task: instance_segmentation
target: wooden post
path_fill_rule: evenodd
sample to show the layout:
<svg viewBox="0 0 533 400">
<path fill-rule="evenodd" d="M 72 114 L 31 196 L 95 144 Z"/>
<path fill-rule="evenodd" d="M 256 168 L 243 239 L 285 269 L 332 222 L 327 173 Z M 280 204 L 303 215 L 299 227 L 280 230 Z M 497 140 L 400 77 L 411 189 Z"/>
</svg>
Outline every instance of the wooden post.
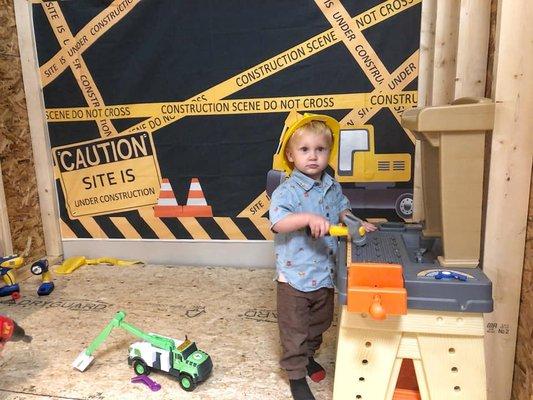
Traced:
<svg viewBox="0 0 533 400">
<path fill-rule="evenodd" d="M 434 62 L 436 9 L 437 10 L 436 0 L 424 0 L 422 3 L 421 22 L 420 45 L 419 72 L 418 79 L 418 107 L 423 107 L 431 105 Z M 421 142 L 416 139 L 415 146 L 413 184 L 413 221 L 418 222 L 424 220 L 424 210 L 421 163 Z"/>
<path fill-rule="evenodd" d="M 458 39 L 457 58 L 454 99 L 465 97 L 484 97 L 487 71 L 488 48 L 490 28 L 490 13 L 491 5 L 490 1 L 484 0 L 462 0 L 460 9 Z"/>
<path fill-rule="evenodd" d="M 0 166 L 0 256 L 4 255 L 8 255 L 13 253 L 12 241 L 9 221 L 6 202 L 1 169 L 1 164 Z"/>
<path fill-rule="evenodd" d="M 437 1 L 436 27 L 435 36 L 434 63 L 432 98 L 431 105 L 442 105 L 451 103 L 454 99 L 455 89 L 456 59 L 460 9 L 460 0 Z"/>
<path fill-rule="evenodd" d="M 494 72 L 492 95 L 497 105 L 492 140 L 483 259 L 484 271 L 492 281 L 495 304 L 494 312 L 485 316 L 487 330 L 486 349 L 488 369 L 489 400 L 509 400 L 511 392 L 523 264 L 532 161 L 532 144 L 533 120 L 530 113 L 533 108 L 533 3 L 529 0 L 498 1 Z"/>
<path fill-rule="evenodd" d="M 432 105 L 432 87 L 434 63 L 435 37 L 435 28 L 437 5 L 435 0 L 425 0 L 422 2 L 421 21 L 420 48 L 418 86 L 418 107 L 423 107 Z"/>
<path fill-rule="evenodd" d="M 49 256 L 59 256 L 63 254 L 59 225 L 60 221 L 53 169 L 53 163 L 51 155 L 47 126 L 44 113 L 44 102 L 40 84 L 39 69 L 32 29 L 33 25 L 32 16 L 32 3 L 25 0 L 14 0 L 14 6 L 17 28 L 19 46 L 30 129 L 40 204 L 46 251 Z"/>
</svg>

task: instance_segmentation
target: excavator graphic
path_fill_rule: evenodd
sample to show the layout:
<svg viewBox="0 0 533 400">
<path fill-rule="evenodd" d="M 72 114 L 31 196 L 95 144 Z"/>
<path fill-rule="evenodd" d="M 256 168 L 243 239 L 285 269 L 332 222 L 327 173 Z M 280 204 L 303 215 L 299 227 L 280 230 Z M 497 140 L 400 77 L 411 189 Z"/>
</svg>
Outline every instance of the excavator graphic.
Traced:
<svg viewBox="0 0 533 400">
<path fill-rule="evenodd" d="M 405 153 L 375 154 L 374 130 L 372 125 L 362 125 L 357 127 L 349 126 L 339 126 L 339 129 L 332 129 L 334 137 L 329 163 L 334 173 L 334 177 L 341 185 L 344 193 L 351 202 L 352 209 L 393 209 L 402 220 L 412 218 L 413 206 L 412 188 L 398 188 L 395 183 L 411 181 L 411 154 Z M 335 120 L 327 116 L 310 114 L 301 114 L 293 110 L 287 117 L 280 137 L 279 144 L 273 158 L 273 165 L 267 176 L 266 193 L 270 196 L 274 190 L 292 171 L 292 165 L 285 159 L 285 148 L 289 138 L 297 128 L 314 119 L 323 119 L 329 126 L 329 120 L 334 121 L 333 125 L 337 124 Z"/>
</svg>

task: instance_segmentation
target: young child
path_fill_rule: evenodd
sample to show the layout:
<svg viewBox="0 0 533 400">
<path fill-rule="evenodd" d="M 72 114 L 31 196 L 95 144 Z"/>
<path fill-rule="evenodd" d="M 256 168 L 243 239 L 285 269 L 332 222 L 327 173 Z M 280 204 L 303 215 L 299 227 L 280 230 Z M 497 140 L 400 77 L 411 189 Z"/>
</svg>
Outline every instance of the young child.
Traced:
<svg viewBox="0 0 533 400">
<path fill-rule="evenodd" d="M 331 325 L 334 309 L 333 277 L 335 266 L 337 239 L 327 235 L 330 225 L 339 223 L 350 210 L 350 202 L 342 193 L 339 183 L 324 171 L 327 167 L 334 138 L 333 131 L 338 138 L 339 125 L 337 121 L 327 116 L 306 114 L 303 119 L 294 124 L 287 132 L 293 131 L 284 151 L 285 159 L 294 168 L 291 176 L 272 193 L 269 216 L 275 236 L 278 322 L 282 346 L 281 367 L 287 371 L 292 397 L 296 400 L 315 400 L 307 382 L 306 374 L 316 383 L 325 378 L 325 369 L 313 359 L 322 342 L 322 335 Z M 364 221 L 363 225 L 368 232 L 377 229 L 374 225 Z"/>
</svg>

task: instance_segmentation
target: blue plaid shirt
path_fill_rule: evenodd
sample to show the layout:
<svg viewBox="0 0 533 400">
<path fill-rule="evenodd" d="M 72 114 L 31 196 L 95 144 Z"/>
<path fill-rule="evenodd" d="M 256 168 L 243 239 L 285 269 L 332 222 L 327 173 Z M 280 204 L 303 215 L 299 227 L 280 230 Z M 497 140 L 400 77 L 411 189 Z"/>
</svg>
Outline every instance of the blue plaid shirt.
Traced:
<svg viewBox="0 0 533 400">
<path fill-rule="evenodd" d="M 274 243 L 276 260 L 276 279 L 280 279 L 280 274 L 292 286 L 298 290 L 306 292 L 313 291 L 323 287 L 333 288 L 337 245 L 337 239 L 330 236 L 313 239 L 304 228 L 293 232 L 276 234 Z M 321 181 L 316 181 L 295 169 L 289 178 L 278 187 L 272 195 L 269 212 L 269 216 L 272 226 L 290 214 L 295 213 L 312 213 L 320 215 L 329 220 L 330 224 L 338 224 L 341 211 L 351 209 L 350 202 L 343 194 L 339 183 L 325 172 Z"/>
</svg>

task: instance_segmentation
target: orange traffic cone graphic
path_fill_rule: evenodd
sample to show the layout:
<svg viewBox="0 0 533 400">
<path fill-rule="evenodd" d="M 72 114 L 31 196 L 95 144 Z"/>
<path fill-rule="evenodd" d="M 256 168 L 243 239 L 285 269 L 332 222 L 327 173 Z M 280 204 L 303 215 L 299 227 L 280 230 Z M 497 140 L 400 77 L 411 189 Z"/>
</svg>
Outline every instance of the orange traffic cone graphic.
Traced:
<svg viewBox="0 0 533 400">
<path fill-rule="evenodd" d="M 176 198 L 173 191 L 170 183 L 168 179 L 164 178 L 162 180 L 160 194 L 157 205 L 154 208 L 154 215 L 157 217 L 176 217 L 181 216 L 183 207 L 178 205 Z"/>
<path fill-rule="evenodd" d="M 198 178 L 192 178 L 190 187 L 188 195 L 187 204 L 182 207 L 182 211 L 181 216 L 190 217 L 212 217 L 213 215 L 211 206 L 207 205 L 207 202 L 205 198 L 199 182 Z"/>
</svg>

